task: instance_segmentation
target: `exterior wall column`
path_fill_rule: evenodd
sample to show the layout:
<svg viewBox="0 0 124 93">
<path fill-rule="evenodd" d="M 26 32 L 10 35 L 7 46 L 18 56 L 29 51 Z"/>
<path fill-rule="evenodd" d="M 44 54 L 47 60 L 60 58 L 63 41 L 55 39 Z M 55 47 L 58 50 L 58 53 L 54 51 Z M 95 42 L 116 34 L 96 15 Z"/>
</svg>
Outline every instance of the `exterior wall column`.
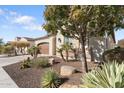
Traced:
<svg viewBox="0 0 124 93">
<path fill-rule="evenodd" d="M 51 56 L 56 54 L 56 37 L 54 36 L 52 37 L 50 37 L 49 40 L 49 55 Z"/>
</svg>

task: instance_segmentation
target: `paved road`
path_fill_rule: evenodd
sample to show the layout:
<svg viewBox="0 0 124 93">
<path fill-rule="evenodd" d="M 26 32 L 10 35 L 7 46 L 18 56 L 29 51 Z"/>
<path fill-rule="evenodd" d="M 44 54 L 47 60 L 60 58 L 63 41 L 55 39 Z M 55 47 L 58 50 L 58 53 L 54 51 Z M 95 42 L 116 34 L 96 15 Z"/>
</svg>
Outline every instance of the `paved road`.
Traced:
<svg viewBox="0 0 124 93">
<path fill-rule="evenodd" d="M 1 67 L 4 66 L 9 65 L 15 63 L 20 62 L 20 61 L 25 59 L 29 56 L 27 55 L 23 56 L 19 56 L 13 57 L 0 57 L 0 88 L 18 88 L 18 86 L 16 84 L 6 72 L 7 71 L 3 71 L 5 70 Z"/>
</svg>

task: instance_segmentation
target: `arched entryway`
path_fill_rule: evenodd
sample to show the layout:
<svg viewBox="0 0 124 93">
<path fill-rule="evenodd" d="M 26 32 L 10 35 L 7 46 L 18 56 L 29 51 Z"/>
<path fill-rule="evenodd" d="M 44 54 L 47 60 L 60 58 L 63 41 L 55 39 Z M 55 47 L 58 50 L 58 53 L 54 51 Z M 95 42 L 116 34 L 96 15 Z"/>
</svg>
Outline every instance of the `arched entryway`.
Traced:
<svg viewBox="0 0 124 93">
<path fill-rule="evenodd" d="M 40 53 L 43 54 L 49 54 L 49 43 L 47 42 L 41 42 L 43 43 L 39 43 L 38 46 L 40 50 Z"/>
</svg>

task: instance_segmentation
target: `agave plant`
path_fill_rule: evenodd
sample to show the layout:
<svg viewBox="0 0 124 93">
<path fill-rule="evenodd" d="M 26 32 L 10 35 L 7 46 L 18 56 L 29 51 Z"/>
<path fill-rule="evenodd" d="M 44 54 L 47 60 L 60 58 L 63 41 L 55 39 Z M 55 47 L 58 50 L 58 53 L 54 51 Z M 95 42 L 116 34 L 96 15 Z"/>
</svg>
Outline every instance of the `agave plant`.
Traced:
<svg viewBox="0 0 124 93">
<path fill-rule="evenodd" d="M 118 64 L 117 62 L 113 62 L 111 63 L 107 63 L 103 65 L 102 64 L 102 69 L 99 68 L 90 72 L 85 74 L 81 79 L 83 83 L 81 86 L 81 87 L 96 88 L 123 88 L 124 86 L 124 63 Z"/>
<path fill-rule="evenodd" d="M 59 87 L 59 86 L 61 83 L 61 78 L 60 80 L 59 76 L 54 70 L 50 69 L 51 70 L 46 71 L 45 75 L 43 76 L 41 84 L 42 84 L 42 87 L 47 88 L 55 88 Z"/>
</svg>

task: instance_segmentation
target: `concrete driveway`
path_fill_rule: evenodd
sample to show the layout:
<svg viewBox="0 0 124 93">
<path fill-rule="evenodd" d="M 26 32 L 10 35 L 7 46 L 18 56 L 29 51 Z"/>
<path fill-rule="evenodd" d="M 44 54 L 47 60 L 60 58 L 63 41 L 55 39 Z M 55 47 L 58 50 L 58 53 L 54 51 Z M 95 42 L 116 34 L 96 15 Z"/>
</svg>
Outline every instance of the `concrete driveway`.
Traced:
<svg viewBox="0 0 124 93">
<path fill-rule="evenodd" d="M 26 58 L 31 56 L 27 55 L 23 55 L 25 56 L 21 56 L 9 57 L 0 57 L 0 88 L 18 88 L 18 86 L 16 84 L 6 72 L 2 67 L 3 66 L 4 66 L 16 63 L 22 61 L 20 60 L 28 59 Z"/>
</svg>

